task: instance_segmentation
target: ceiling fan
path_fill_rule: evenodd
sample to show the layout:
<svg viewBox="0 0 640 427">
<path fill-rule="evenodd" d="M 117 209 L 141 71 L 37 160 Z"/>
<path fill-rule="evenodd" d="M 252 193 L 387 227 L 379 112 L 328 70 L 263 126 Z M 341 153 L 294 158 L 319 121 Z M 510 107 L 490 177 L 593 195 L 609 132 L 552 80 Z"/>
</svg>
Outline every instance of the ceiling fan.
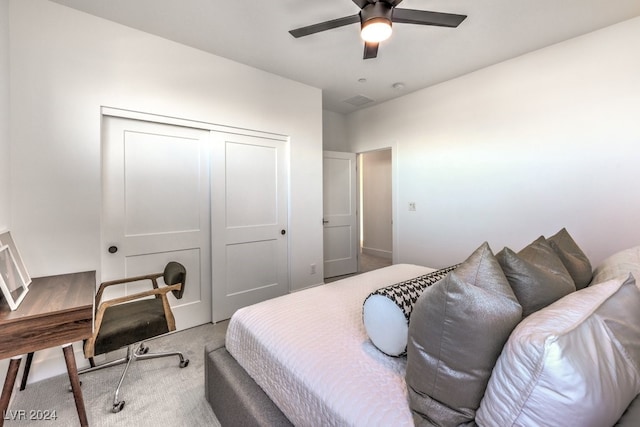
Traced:
<svg viewBox="0 0 640 427">
<path fill-rule="evenodd" d="M 387 39 L 391 34 L 392 22 L 449 27 L 455 28 L 468 16 L 464 15 L 409 9 L 395 8 L 403 0 L 352 0 L 362 10 L 356 14 L 319 23 L 299 28 L 289 31 L 291 35 L 297 38 L 359 22 L 361 23 L 361 36 L 365 42 L 363 59 L 376 58 L 380 42 Z"/>
</svg>

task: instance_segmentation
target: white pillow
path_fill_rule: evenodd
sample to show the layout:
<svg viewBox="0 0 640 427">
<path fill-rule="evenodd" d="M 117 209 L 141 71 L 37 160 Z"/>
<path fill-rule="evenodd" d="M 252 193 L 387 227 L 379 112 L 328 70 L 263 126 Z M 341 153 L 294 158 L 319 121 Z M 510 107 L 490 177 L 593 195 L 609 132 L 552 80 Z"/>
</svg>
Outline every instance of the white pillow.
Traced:
<svg viewBox="0 0 640 427">
<path fill-rule="evenodd" d="M 476 417 L 478 425 L 520 426 L 571 425 L 586 427 L 612 426 L 621 416 L 629 404 L 640 392 L 640 290 L 636 287 L 634 277 L 629 275 L 627 279 L 616 279 L 595 285 L 570 294 L 523 320 L 512 333 L 494 369 Z"/>
<path fill-rule="evenodd" d="M 408 322 L 402 309 L 392 300 L 385 296 L 377 294 L 372 294 L 365 301 L 363 308 L 363 321 L 368 335 L 372 343 L 380 350 L 384 353 L 391 356 L 399 356 L 405 353 L 407 344 L 408 334 Z"/>
<path fill-rule="evenodd" d="M 626 278 L 631 272 L 636 278 L 640 278 L 640 246 L 635 246 L 615 253 L 604 260 L 595 268 L 591 284 L 599 283 L 616 278 Z"/>
<path fill-rule="evenodd" d="M 449 267 L 431 272 L 415 278 L 378 289 L 370 294 L 363 303 L 363 322 L 367 333 L 372 343 L 385 354 L 392 356 L 401 356 L 406 353 L 408 334 L 408 325 L 413 306 L 425 289 L 443 278 L 458 265 L 454 265 Z"/>
</svg>

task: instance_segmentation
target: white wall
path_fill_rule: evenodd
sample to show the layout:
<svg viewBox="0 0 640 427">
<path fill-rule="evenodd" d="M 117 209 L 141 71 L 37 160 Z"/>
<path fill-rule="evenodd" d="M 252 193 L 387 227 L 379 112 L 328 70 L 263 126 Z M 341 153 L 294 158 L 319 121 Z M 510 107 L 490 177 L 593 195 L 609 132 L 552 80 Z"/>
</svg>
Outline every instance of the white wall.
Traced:
<svg viewBox="0 0 640 427">
<path fill-rule="evenodd" d="M 392 259 L 392 168 L 391 149 L 361 153 L 362 163 L 361 171 L 362 181 L 362 251 L 376 256 Z"/>
<path fill-rule="evenodd" d="M 10 224 L 10 156 L 9 131 L 10 127 L 9 102 L 9 11 L 9 0 L 0 0 L 0 230 L 9 228 Z"/>
<path fill-rule="evenodd" d="M 320 90 L 270 74 L 43 0 L 12 0 L 10 4 L 11 34 L 10 58 L 12 98 L 11 103 L 12 207 L 13 227 L 32 276 L 100 268 L 100 106 L 107 106 L 282 134 L 290 135 L 290 260 L 292 289 L 303 288 L 320 282 L 323 274 L 309 275 L 309 264 L 322 265 L 322 115 Z"/>
<path fill-rule="evenodd" d="M 347 123 L 345 115 L 327 110 L 323 110 L 323 146 L 324 150 L 331 151 L 346 152 L 348 147 Z"/>
<path fill-rule="evenodd" d="M 640 244 L 640 202 L 635 188 L 640 181 L 640 119 L 640 57 L 636 41 L 640 39 L 640 17 L 523 56 L 365 110 L 350 114 L 347 119 L 351 151 L 361 152 L 397 143 L 397 198 L 397 260 L 440 267 L 461 261 L 485 240 L 496 252 L 506 245 L 518 250 L 540 235 L 550 235 L 565 226 L 595 264 L 614 251 Z M 416 202 L 417 211 L 408 212 L 408 202 Z"/>
</svg>

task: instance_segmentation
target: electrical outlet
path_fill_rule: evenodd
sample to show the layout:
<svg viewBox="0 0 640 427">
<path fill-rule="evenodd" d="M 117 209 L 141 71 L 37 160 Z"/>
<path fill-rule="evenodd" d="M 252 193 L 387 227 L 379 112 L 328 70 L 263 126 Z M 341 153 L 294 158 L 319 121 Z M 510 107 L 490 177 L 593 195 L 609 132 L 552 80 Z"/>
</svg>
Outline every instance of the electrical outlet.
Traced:
<svg viewBox="0 0 640 427">
<path fill-rule="evenodd" d="M 416 211 L 416 203 L 414 202 L 409 202 L 409 211 Z"/>
<path fill-rule="evenodd" d="M 311 264 L 310 267 L 310 274 L 316 274 L 316 264 Z"/>
</svg>

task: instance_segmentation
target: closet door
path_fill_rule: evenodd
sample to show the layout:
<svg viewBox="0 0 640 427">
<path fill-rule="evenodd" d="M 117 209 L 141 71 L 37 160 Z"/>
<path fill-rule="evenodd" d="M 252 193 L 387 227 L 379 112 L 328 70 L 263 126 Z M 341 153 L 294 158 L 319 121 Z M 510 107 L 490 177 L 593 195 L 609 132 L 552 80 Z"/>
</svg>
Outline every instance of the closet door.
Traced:
<svg viewBox="0 0 640 427">
<path fill-rule="evenodd" d="M 285 294 L 289 291 L 288 276 L 288 175 L 286 149 L 288 144 L 285 140 L 218 132 L 212 132 L 212 207 L 213 303 L 213 321 L 227 319 L 240 307 Z"/>
<path fill-rule="evenodd" d="M 185 265 L 187 272 L 186 289 L 182 299 L 178 300 L 169 294 L 178 330 L 211 322 L 210 205 L 209 147 L 210 131 L 193 128 L 103 115 L 102 186 L 103 190 L 102 225 L 102 281 L 162 271 L 167 262 L 174 260 Z M 141 290 L 140 284 L 132 283 L 120 291 L 108 290 L 107 297 L 134 293 Z"/>
</svg>

